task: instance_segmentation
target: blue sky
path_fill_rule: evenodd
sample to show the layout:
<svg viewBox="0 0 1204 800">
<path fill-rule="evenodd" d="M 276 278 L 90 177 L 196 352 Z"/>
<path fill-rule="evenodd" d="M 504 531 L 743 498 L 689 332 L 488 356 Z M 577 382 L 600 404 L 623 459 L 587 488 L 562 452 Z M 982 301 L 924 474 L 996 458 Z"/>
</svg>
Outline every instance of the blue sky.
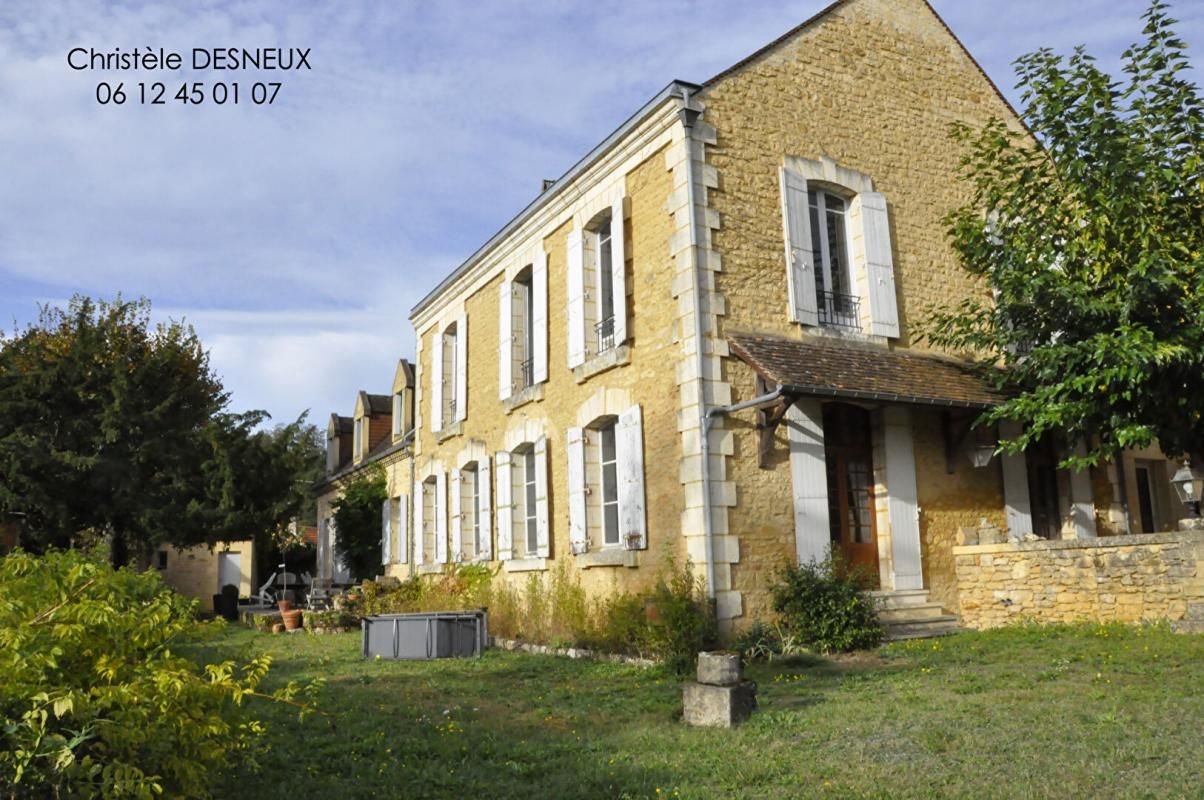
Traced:
<svg viewBox="0 0 1204 800">
<path fill-rule="evenodd" d="M 827 0 L 794 0 L 518 3 L 509 0 L 306 3 L 258 0 L 150 4 L 85 0 L 6 0 L 0 7 L 0 331 L 33 320 L 40 302 L 62 303 L 74 293 L 151 297 L 157 316 L 187 319 L 202 336 L 238 410 L 261 407 L 283 422 L 308 409 L 319 424 L 331 410 L 350 413 L 356 390 L 387 391 L 397 357 L 413 353 L 409 307 L 537 194 L 542 177 L 556 177 L 673 78 L 703 81 L 821 9 Z M 1015 101 L 1012 59 L 1044 45 L 1064 52 L 1082 43 L 1114 74 L 1123 48 L 1140 36 L 1140 0 L 934 0 L 934 5 L 1004 92 Z M 193 47 L 309 47 L 312 70 L 271 75 L 77 72 L 67 68 L 66 53 L 71 47 L 162 47 L 188 54 Z M 99 106 L 93 99 L 97 81 L 163 81 L 174 90 L 183 80 L 284 82 L 274 106 L 181 107 Z M 1204 2 L 1177 0 L 1172 7 L 1197 65 L 1204 54 Z"/>
</svg>

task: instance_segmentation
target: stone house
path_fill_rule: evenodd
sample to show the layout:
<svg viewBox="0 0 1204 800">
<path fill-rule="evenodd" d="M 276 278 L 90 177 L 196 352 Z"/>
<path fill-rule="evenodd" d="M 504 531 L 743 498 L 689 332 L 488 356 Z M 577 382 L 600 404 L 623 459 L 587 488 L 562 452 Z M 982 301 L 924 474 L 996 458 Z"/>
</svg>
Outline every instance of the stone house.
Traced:
<svg viewBox="0 0 1204 800">
<path fill-rule="evenodd" d="M 917 326 L 932 309 L 987 290 L 962 271 L 946 241 L 942 215 L 967 199 L 949 124 L 982 125 L 995 116 L 1022 130 L 1014 110 L 925 0 L 841 0 L 705 83 L 671 82 L 434 287 L 410 312 L 417 342 L 414 363 L 400 362 L 389 397 L 359 394 L 354 419 L 331 417 L 331 475 L 318 502 L 322 534 L 329 542 L 329 508 L 343 480 L 372 462 L 386 465 L 390 498 L 382 512 L 382 572 L 401 577 L 441 571 L 456 562 L 485 562 L 518 581 L 566 563 L 591 593 L 643 587 L 669 555 L 694 565 L 728 630 L 768 613 L 768 586 L 783 559 L 822 559 L 831 547 L 875 577 L 888 601 L 930 616 L 961 611 L 954 549 L 959 530 L 992 525 L 1013 537 L 1088 540 L 1127 529 L 1164 530 L 1176 519 L 1165 460 L 1157 451 L 1127 454 L 1122 464 L 1080 474 L 1058 470 L 1055 442 L 1022 456 L 991 457 L 995 433 L 970 430 L 975 415 L 998 399 L 963 363 L 918 339 Z M 355 439 L 363 418 L 368 439 Z M 388 414 L 388 436 L 376 423 Z"/>
<path fill-rule="evenodd" d="M 165 583 L 184 595 L 199 599 L 203 611 L 214 611 L 213 595 L 220 593 L 223 586 L 230 584 L 237 586 L 241 597 L 248 597 L 258 588 L 253 582 L 256 568 L 254 541 L 249 539 L 222 543 L 215 546 L 201 545 L 183 548 L 161 547 L 152 556 L 151 566 L 159 571 Z"/>
</svg>

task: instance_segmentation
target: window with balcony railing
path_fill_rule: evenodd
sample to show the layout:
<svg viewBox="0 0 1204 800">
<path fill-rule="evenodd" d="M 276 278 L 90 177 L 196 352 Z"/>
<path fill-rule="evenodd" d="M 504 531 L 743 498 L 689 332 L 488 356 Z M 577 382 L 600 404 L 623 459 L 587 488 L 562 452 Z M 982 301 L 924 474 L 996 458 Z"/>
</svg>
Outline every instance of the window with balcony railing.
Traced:
<svg viewBox="0 0 1204 800">
<path fill-rule="evenodd" d="M 816 285 L 816 296 L 820 325 L 839 329 L 860 330 L 860 299 L 853 293 L 847 232 L 846 201 L 831 192 L 811 190 L 808 195 Z"/>
<path fill-rule="evenodd" d="M 615 320 L 613 315 L 606 317 L 595 325 L 595 353 L 601 353 L 611 349 L 615 346 Z"/>
</svg>

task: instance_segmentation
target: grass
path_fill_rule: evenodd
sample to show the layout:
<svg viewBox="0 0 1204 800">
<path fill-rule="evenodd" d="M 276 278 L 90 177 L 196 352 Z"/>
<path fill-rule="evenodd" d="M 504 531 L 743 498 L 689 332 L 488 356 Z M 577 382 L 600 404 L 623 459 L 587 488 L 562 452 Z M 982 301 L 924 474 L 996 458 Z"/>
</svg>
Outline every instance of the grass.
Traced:
<svg viewBox="0 0 1204 800">
<path fill-rule="evenodd" d="M 217 647 L 227 652 L 255 649 L 274 656 L 273 681 L 327 678 L 319 704 L 332 715 L 299 723 L 290 708 L 259 706 L 269 730 L 259 770 L 243 769 L 223 776 L 215 796 L 262 798 L 532 798 L 1023 797 L 1203 797 L 1204 637 L 1172 634 L 1166 627 L 1083 626 L 1021 627 L 892 645 L 870 653 L 832 659 L 813 657 L 750 667 L 748 675 L 759 683 L 759 709 L 750 722 L 734 731 L 690 729 L 680 723 L 680 681 L 660 670 L 496 651 L 476 660 L 411 663 L 360 659 L 358 634 L 274 636 L 231 628 Z"/>
</svg>

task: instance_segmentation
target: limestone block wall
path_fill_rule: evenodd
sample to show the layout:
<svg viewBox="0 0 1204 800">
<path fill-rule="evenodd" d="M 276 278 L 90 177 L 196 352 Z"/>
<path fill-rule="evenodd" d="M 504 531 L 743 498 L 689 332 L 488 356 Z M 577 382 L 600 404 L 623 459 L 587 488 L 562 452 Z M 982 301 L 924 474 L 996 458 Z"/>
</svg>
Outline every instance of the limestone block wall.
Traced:
<svg viewBox="0 0 1204 800">
<path fill-rule="evenodd" d="M 1025 617 L 1053 623 L 1086 620 L 1134 622 L 1146 619 L 1182 620 L 1186 615 L 1204 613 L 1204 531 L 1106 537 L 1093 540 L 1062 540 L 953 547 L 962 624 L 975 628 L 991 628 Z"/>
<path fill-rule="evenodd" d="M 249 596 L 257 587 L 251 586 L 254 572 L 254 549 L 252 539 L 220 545 L 213 550 L 203 545 L 181 549 L 167 548 L 167 566 L 161 572 L 164 581 L 183 595 L 200 599 L 202 610 L 213 611 L 212 595 L 219 592 L 219 552 L 240 553 L 240 577 L 239 588 L 240 596 Z"/>
</svg>

